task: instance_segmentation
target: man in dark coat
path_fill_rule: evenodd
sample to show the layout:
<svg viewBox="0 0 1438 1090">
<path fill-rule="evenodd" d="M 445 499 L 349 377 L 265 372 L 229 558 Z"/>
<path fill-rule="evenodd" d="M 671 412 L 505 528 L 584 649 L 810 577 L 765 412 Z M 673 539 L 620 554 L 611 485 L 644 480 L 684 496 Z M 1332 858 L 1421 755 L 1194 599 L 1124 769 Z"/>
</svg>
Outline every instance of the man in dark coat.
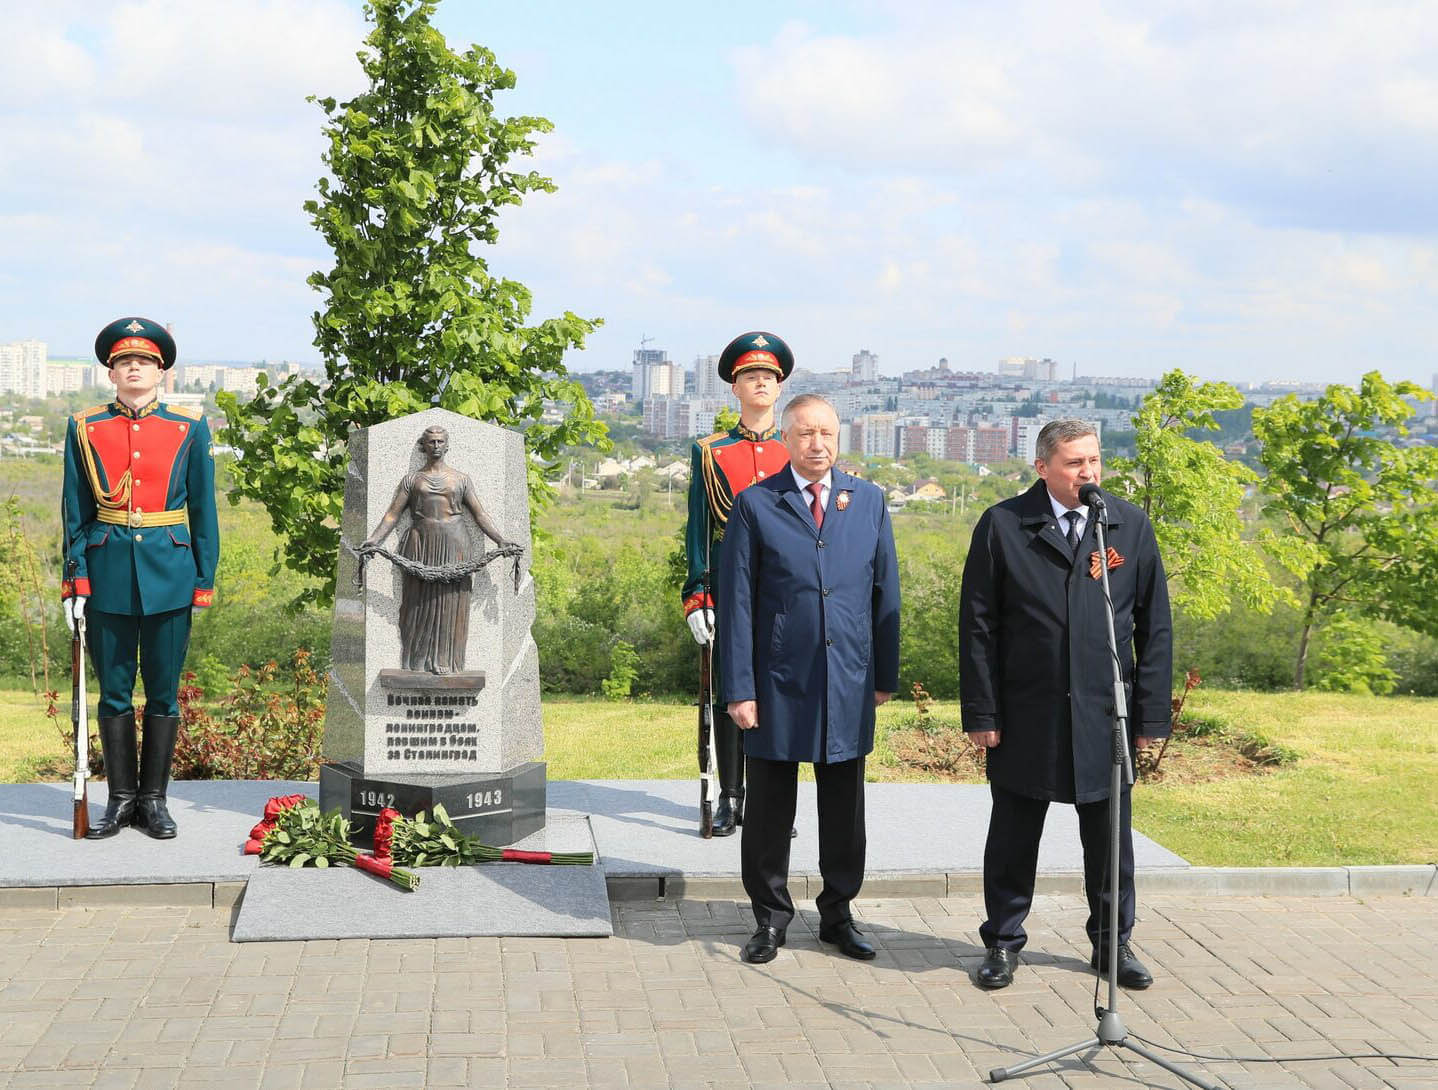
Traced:
<svg viewBox="0 0 1438 1090">
<path fill-rule="evenodd" d="M 782 416 L 791 466 L 750 486 L 736 497 L 722 553 L 718 635 L 728 711 L 742 731 L 750 786 L 741 844 L 741 873 L 758 928 L 744 948 L 744 959 L 757 964 L 774 959 L 795 911 L 787 886 L 798 761 L 813 762 L 817 790 L 820 868 L 825 885 L 817 898 L 821 938 L 852 958 L 871 959 L 876 953 L 851 920 L 850 903 L 861 887 L 865 860 L 864 757 L 872 750 L 876 707 L 888 700 L 899 684 L 899 588 L 892 528 L 880 488 L 834 469 L 839 421 L 831 404 L 812 394 L 793 399 Z"/>
<path fill-rule="evenodd" d="M 987 952 L 976 981 L 987 989 L 1007 986 L 1027 937 L 1022 925 L 1032 901 L 1040 836 L 1049 802 L 1074 803 L 1079 817 L 1094 968 L 1106 963 L 1110 892 L 1106 877 L 1113 684 L 1095 531 L 1078 489 L 1101 478 L 1100 443 L 1093 427 L 1081 420 L 1058 420 L 1045 425 L 1038 438 L 1035 467 L 1041 479 L 1025 493 L 989 508 L 976 525 L 963 577 L 960 613 L 960 687 L 963 729 L 986 750 L 992 805 L 984 865 L 986 921 L 979 930 Z M 1171 621 L 1165 576 L 1151 524 L 1142 510 L 1104 491 L 1109 523 L 1107 556 L 1122 674 L 1129 692 L 1131 743 L 1141 748 L 1169 734 L 1172 655 Z M 1128 946 L 1134 918 L 1133 858 L 1129 789 L 1122 791 L 1119 927 L 1120 984 L 1144 989 L 1153 979 Z"/>
</svg>

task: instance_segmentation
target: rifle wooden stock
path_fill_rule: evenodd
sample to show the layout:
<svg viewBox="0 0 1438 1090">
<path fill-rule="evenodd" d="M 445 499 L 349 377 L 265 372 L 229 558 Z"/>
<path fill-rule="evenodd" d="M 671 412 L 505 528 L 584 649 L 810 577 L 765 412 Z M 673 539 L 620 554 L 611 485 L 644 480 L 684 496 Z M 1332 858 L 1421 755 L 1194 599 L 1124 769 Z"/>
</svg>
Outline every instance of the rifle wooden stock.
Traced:
<svg viewBox="0 0 1438 1090">
<path fill-rule="evenodd" d="M 72 839 L 85 839 L 89 831 L 87 786 L 82 788 L 82 797 L 74 801 Z"/>
</svg>

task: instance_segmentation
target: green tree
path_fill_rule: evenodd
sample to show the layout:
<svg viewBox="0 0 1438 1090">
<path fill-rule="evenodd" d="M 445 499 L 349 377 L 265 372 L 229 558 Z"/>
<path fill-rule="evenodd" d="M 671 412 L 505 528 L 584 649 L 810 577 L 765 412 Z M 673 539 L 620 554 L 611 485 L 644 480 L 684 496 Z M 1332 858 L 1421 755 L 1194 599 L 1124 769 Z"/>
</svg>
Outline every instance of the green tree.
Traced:
<svg viewBox="0 0 1438 1090">
<path fill-rule="evenodd" d="M 1180 611 L 1208 619 L 1227 611 L 1234 596 L 1258 612 L 1268 612 L 1276 601 L 1292 597 L 1270 579 L 1261 551 L 1244 536 L 1240 510 L 1246 488 L 1258 481 L 1255 473 L 1243 465 L 1227 461 L 1219 448 L 1188 433 L 1217 431 L 1216 411 L 1237 409 L 1244 399 L 1235 387 L 1221 382 L 1200 383 L 1179 369 L 1167 372 L 1134 416 L 1136 457 L 1113 459 L 1114 475 L 1104 481 L 1111 489 L 1142 507 L 1152 520 L 1170 583 L 1173 602 Z M 1260 531 L 1260 538 L 1277 548 L 1270 531 Z"/>
<path fill-rule="evenodd" d="M 562 358 L 599 324 L 570 313 L 526 326 L 532 297 L 523 284 L 493 275 L 476 248 L 496 242 L 498 215 L 532 191 L 554 191 L 554 183 L 536 173 L 508 170 L 510 159 L 531 154 L 534 134 L 552 128 L 542 117 L 499 117 L 493 103 L 495 92 L 514 87 L 515 77 L 480 45 L 456 54 L 430 22 L 437 0 L 371 0 L 364 12 L 374 27 L 358 57 L 370 85 L 349 102 L 321 97 L 328 172 L 304 208 L 335 254 L 334 267 L 308 277 L 325 302 L 313 319 L 327 377 L 324 385 L 295 377 L 276 387 L 263 383 L 257 397 L 243 406 L 230 394 L 219 395 L 229 422 L 220 437 L 238 450 L 232 503 L 244 495 L 263 502 L 283 543 L 283 563 L 316 581 L 298 600 L 331 601 L 348 432 L 433 405 L 523 431 L 528 449 L 531 499 L 540 503 L 553 492 L 538 463 L 553 465 L 566 444 L 603 442 L 604 432 L 580 384 L 568 377 Z M 552 424 L 541 419 L 546 400 L 564 407 L 564 418 Z"/>
<path fill-rule="evenodd" d="M 1429 394 L 1412 382 L 1389 383 L 1376 371 L 1364 375 L 1358 390 L 1335 383 L 1317 400 L 1302 402 L 1291 395 L 1253 413 L 1254 433 L 1262 444 L 1260 459 L 1267 472 L 1268 510 L 1283 518 L 1293 534 L 1283 560 L 1304 581 L 1302 625 L 1294 673 L 1294 688 L 1304 686 L 1305 666 L 1314 629 L 1339 612 L 1380 617 L 1431 635 L 1438 632 L 1438 597 L 1431 592 L 1438 578 L 1438 529 L 1432 486 L 1438 474 L 1438 448 L 1399 446 L 1383 432 L 1402 438 L 1415 408 L 1405 398 L 1425 400 Z"/>
</svg>

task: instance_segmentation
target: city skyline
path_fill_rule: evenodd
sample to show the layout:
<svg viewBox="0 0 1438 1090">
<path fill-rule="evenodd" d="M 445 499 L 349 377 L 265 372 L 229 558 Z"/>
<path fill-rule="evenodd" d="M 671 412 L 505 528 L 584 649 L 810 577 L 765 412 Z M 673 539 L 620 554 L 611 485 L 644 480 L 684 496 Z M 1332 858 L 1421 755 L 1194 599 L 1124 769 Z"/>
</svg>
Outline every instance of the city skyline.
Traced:
<svg viewBox="0 0 1438 1090">
<path fill-rule="evenodd" d="M 1438 163 L 1438 29 L 1403 4 L 1221 5 L 1038 3 L 953 5 L 796 2 L 687 11 L 647 2 L 593 10 L 540 1 L 526 6 L 442 2 L 435 21 L 456 49 L 477 40 L 518 73 L 518 89 L 496 97 L 501 113 L 545 115 L 556 124 L 532 164 L 560 187 L 505 213 L 490 268 L 533 289 L 535 321 L 567 309 L 607 322 L 568 363 L 576 370 L 622 369 L 646 335 L 681 363 L 716 352 L 741 329 L 773 329 L 814 370 L 838 369 L 863 346 L 877 353 L 881 375 L 932 366 L 943 356 L 956 371 L 990 370 L 1004 356 L 1052 357 L 1064 373 L 1155 376 L 1175 365 L 1209 379 L 1355 381 L 1368 368 L 1428 384 L 1438 303 L 1438 198 L 1427 183 Z M 0 208 L 0 341 L 45 340 L 56 357 L 81 356 L 103 322 L 132 311 L 174 323 L 182 356 L 191 360 L 317 359 L 309 317 L 318 300 L 303 281 L 329 258 L 300 209 L 320 172 L 321 116 L 305 94 L 349 95 L 360 87 L 353 53 L 364 32 L 359 0 L 61 2 L 13 12 L 11 63 L 0 74 Z"/>
</svg>

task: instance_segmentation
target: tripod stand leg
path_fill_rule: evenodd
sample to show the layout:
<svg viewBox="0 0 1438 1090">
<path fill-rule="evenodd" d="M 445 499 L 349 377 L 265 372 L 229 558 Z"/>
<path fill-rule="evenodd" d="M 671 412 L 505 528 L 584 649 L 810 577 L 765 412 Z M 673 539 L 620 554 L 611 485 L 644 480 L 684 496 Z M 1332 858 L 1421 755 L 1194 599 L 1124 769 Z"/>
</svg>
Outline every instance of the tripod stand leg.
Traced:
<svg viewBox="0 0 1438 1090">
<path fill-rule="evenodd" d="M 1125 1039 L 1116 1043 L 1116 1047 L 1123 1047 L 1138 1054 L 1144 1058 L 1202 1090 L 1223 1090 L 1218 1084 L 1205 1081 L 1189 1071 L 1141 1046 Z"/>
<path fill-rule="evenodd" d="M 1095 1036 L 1081 1042 L 1059 1049 L 1010 1067 L 991 1069 L 988 1078 L 989 1083 L 997 1083 L 1070 1055 L 1083 1051 L 1100 1047 L 1102 1042 Z"/>
</svg>

